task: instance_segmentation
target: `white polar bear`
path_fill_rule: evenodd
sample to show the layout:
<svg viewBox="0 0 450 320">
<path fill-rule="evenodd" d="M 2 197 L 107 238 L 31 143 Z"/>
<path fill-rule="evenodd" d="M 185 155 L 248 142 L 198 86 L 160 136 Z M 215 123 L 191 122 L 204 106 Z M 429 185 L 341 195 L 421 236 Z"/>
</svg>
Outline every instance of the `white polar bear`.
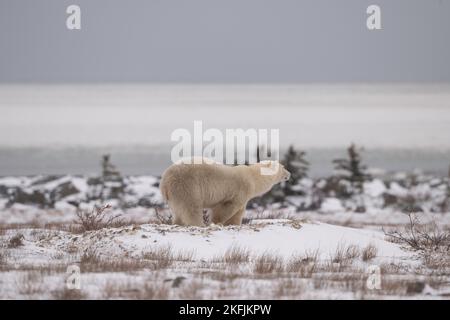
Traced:
<svg viewBox="0 0 450 320">
<path fill-rule="evenodd" d="M 290 174 L 280 163 L 273 161 L 265 161 L 247 166 L 246 165 L 230 166 L 220 164 L 206 158 L 201 161 L 181 161 L 172 165 L 163 173 L 160 185 L 160 189 L 164 199 L 168 204 L 174 216 L 174 223 L 180 225 L 203 226 L 203 209 L 212 209 L 211 221 L 216 224 L 231 225 L 240 225 L 245 212 L 247 202 L 251 199 L 267 192 L 276 184 L 289 179 Z"/>
</svg>

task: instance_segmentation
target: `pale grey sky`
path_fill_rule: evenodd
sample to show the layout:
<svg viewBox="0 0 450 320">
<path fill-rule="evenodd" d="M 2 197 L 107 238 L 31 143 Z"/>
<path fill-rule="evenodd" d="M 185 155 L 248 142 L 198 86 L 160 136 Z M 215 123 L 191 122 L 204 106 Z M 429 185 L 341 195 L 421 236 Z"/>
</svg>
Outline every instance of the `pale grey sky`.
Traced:
<svg viewBox="0 0 450 320">
<path fill-rule="evenodd" d="M 0 0 L 0 82 L 111 82 L 121 81 L 180 82 L 347 82 L 357 81 L 370 82 L 396 81 L 409 82 L 436 81 L 450 81 L 450 1 L 440 0 L 238 0 L 61 0 Z M 82 31 L 70 31 L 65 28 L 66 6 L 77 3 L 82 9 Z M 371 4 L 378 4 L 382 10 L 382 30 L 370 31 L 366 28 L 366 7 Z"/>
</svg>

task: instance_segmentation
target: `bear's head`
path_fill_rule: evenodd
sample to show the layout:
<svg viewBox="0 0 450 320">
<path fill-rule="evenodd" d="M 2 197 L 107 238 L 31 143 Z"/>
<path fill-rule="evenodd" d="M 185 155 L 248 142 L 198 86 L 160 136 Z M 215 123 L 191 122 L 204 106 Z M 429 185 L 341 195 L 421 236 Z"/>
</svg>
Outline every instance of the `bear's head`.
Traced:
<svg viewBox="0 0 450 320">
<path fill-rule="evenodd" d="M 260 173 L 261 175 L 270 177 L 274 184 L 289 180 L 290 176 L 290 172 L 286 170 L 282 164 L 277 161 L 266 160 L 264 161 L 259 162 L 261 163 L 255 164 L 259 167 Z"/>
</svg>

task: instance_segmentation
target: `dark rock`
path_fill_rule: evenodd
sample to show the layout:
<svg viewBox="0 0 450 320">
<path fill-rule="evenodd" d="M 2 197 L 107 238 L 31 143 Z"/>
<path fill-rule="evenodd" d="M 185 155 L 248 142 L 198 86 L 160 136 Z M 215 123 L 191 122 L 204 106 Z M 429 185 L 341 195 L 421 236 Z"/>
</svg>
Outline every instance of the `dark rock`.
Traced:
<svg viewBox="0 0 450 320">
<path fill-rule="evenodd" d="M 70 180 L 59 185 L 49 193 L 52 200 L 57 201 L 68 196 L 79 193 L 80 192 Z"/>
<path fill-rule="evenodd" d="M 391 206 L 397 204 L 398 200 L 397 197 L 388 193 L 383 193 L 384 206 L 389 207 L 387 206 Z"/>
<path fill-rule="evenodd" d="M 36 179 L 31 183 L 31 186 L 36 186 L 48 183 L 49 182 L 54 181 L 62 177 L 58 175 L 45 175 L 47 176 L 43 176 Z"/>
<path fill-rule="evenodd" d="M 42 208 L 43 208 L 49 205 L 50 203 L 45 193 L 41 191 L 37 190 L 35 190 L 31 193 L 26 192 L 19 188 L 17 188 L 13 193 L 11 198 L 10 199 L 10 204 L 16 203 L 27 204 L 37 205 Z"/>
</svg>

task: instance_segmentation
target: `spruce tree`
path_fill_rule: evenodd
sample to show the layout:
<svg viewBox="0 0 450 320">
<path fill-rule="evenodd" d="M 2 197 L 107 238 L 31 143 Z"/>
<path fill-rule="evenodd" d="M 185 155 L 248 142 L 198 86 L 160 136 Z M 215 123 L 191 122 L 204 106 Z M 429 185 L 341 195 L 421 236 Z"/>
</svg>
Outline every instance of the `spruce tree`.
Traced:
<svg viewBox="0 0 450 320">
<path fill-rule="evenodd" d="M 281 163 L 284 165 L 285 169 L 289 171 L 291 174 L 290 180 L 286 181 L 284 189 L 287 195 L 294 194 L 295 192 L 292 188 L 299 183 L 301 179 L 306 178 L 308 173 L 309 167 L 309 162 L 305 158 L 306 152 L 297 150 L 291 145 L 290 145 Z"/>
<path fill-rule="evenodd" d="M 110 156 L 111 155 L 107 154 L 102 156 L 102 178 L 101 197 L 102 201 L 112 198 L 121 199 L 123 195 L 125 186 L 124 179 L 119 171 L 116 166 L 111 163 Z"/>
<path fill-rule="evenodd" d="M 362 186 L 363 182 L 369 180 L 371 176 L 367 172 L 367 167 L 362 164 L 362 159 L 360 153 L 363 149 L 361 148 L 357 148 L 353 142 L 347 150 L 348 158 L 343 158 L 332 160 L 335 166 L 335 170 L 342 172 L 340 178 L 347 180 L 352 184 L 352 186 L 362 192 Z"/>
</svg>

